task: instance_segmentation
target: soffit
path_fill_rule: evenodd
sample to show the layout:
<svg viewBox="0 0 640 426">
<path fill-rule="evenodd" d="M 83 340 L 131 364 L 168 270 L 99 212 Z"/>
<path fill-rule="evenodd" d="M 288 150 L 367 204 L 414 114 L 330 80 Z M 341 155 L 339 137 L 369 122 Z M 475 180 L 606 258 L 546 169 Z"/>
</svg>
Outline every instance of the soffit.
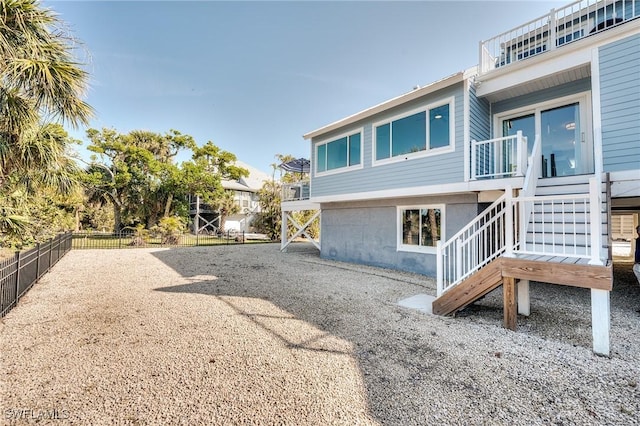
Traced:
<svg viewBox="0 0 640 426">
<path fill-rule="evenodd" d="M 491 93 L 485 96 L 491 103 L 525 95 L 553 87 L 559 86 L 568 83 L 586 78 L 591 76 L 591 68 L 589 63 L 584 65 L 552 74 L 543 77 L 506 88 L 506 89 Z"/>
</svg>

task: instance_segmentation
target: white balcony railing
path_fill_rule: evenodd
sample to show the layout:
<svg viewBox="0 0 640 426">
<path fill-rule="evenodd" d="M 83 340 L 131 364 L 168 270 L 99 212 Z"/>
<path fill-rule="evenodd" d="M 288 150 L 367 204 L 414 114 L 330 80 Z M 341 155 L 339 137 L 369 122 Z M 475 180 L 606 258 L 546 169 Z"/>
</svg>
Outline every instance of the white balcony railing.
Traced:
<svg viewBox="0 0 640 426">
<path fill-rule="evenodd" d="M 310 186 L 309 182 L 298 182 L 294 183 L 290 183 L 282 184 L 282 188 L 281 199 L 282 202 L 291 201 L 295 201 L 308 200 L 310 196 Z"/>
<path fill-rule="evenodd" d="M 562 47 L 582 38 L 607 30 L 611 27 L 626 21 L 640 17 L 640 0 L 579 0 L 559 9 L 552 9 L 549 13 L 480 43 L 480 74 L 502 67 Z"/>
<path fill-rule="evenodd" d="M 471 180 L 484 179 L 491 179 L 518 176 L 523 176 L 526 170 L 527 158 L 527 138 L 523 136 L 521 131 L 518 131 L 516 135 L 483 141 L 478 141 L 472 140 L 471 145 Z"/>
</svg>

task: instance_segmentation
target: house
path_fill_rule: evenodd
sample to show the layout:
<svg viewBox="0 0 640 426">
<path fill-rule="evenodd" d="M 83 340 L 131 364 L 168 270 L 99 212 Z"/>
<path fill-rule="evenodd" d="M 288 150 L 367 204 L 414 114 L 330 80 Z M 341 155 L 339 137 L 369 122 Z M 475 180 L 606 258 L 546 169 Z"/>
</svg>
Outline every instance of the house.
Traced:
<svg viewBox="0 0 640 426">
<path fill-rule="evenodd" d="M 515 329 L 516 313 L 529 315 L 529 280 L 591 288 L 594 352 L 609 354 L 609 293 L 612 287 L 611 256 L 611 216 L 632 214 L 637 224 L 640 206 L 640 1 L 585 0 L 572 3 L 481 43 L 479 66 L 454 74 L 303 135 L 310 142 L 312 167 L 308 200 L 282 201 L 283 211 L 317 208 L 321 219 L 321 256 L 325 258 L 404 270 L 437 277 L 438 293 L 433 305 L 434 314 L 454 313 L 501 285 L 505 296 L 505 326 Z"/>
<path fill-rule="evenodd" d="M 264 182 L 271 179 L 271 176 L 241 161 L 236 161 L 235 165 L 249 171 L 249 175 L 235 180 L 222 180 L 222 187 L 226 190 L 230 190 L 234 192 L 234 203 L 239 207 L 239 212 L 225 218 L 224 230 L 232 232 L 251 232 L 251 224 L 255 216 L 260 210 L 259 198 L 257 193 L 261 189 Z M 193 224 L 193 230 L 197 229 L 199 233 L 218 233 L 220 226 L 220 215 L 218 210 L 206 204 L 202 203 L 198 196 L 192 195 L 190 198 L 190 213 Z"/>
</svg>

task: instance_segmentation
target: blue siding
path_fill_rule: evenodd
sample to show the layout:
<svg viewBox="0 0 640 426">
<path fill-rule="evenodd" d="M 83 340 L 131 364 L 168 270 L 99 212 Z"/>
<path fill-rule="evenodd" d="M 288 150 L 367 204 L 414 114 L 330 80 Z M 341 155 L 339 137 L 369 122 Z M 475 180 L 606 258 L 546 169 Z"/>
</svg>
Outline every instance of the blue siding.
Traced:
<svg viewBox="0 0 640 426">
<path fill-rule="evenodd" d="M 312 140 L 312 163 L 315 163 L 315 143 L 326 140 L 343 133 L 363 129 L 363 168 L 321 177 L 312 177 L 312 197 L 404 188 L 418 186 L 461 182 L 464 181 L 463 139 L 464 111 L 463 83 L 439 91 L 403 105 L 376 115 L 365 120 Z M 373 145 L 373 123 L 419 108 L 449 97 L 454 97 L 455 109 L 455 152 L 419 158 L 372 167 Z"/>
<path fill-rule="evenodd" d="M 544 102 L 590 90 L 591 90 L 591 82 L 590 78 L 583 79 L 531 93 L 497 102 L 492 105 L 492 113 L 497 114 L 526 106 Z"/>
<path fill-rule="evenodd" d="M 478 141 L 487 140 L 491 138 L 491 127 L 490 122 L 491 120 L 490 105 L 486 98 L 480 99 L 476 97 L 475 87 L 470 84 L 470 109 L 469 107 L 470 115 L 469 119 L 470 121 L 470 139 Z"/>
<path fill-rule="evenodd" d="M 602 47 L 599 50 L 602 134 L 604 170 L 609 172 L 640 169 L 640 35 L 635 35 Z"/>
</svg>

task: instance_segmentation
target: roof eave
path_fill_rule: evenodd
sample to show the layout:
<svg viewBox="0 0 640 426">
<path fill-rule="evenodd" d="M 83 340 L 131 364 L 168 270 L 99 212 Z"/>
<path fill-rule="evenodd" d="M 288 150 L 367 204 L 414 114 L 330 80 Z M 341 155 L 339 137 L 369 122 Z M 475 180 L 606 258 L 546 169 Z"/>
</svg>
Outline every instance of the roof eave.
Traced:
<svg viewBox="0 0 640 426">
<path fill-rule="evenodd" d="M 310 132 L 303 135 L 303 138 L 307 140 L 351 124 L 379 113 L 390 109 L 400 105 L 463 81 L 465 77 L 465 72 L 459 72 L 428 85 L 411 91 L 367 109 Z"/>
</svg>

